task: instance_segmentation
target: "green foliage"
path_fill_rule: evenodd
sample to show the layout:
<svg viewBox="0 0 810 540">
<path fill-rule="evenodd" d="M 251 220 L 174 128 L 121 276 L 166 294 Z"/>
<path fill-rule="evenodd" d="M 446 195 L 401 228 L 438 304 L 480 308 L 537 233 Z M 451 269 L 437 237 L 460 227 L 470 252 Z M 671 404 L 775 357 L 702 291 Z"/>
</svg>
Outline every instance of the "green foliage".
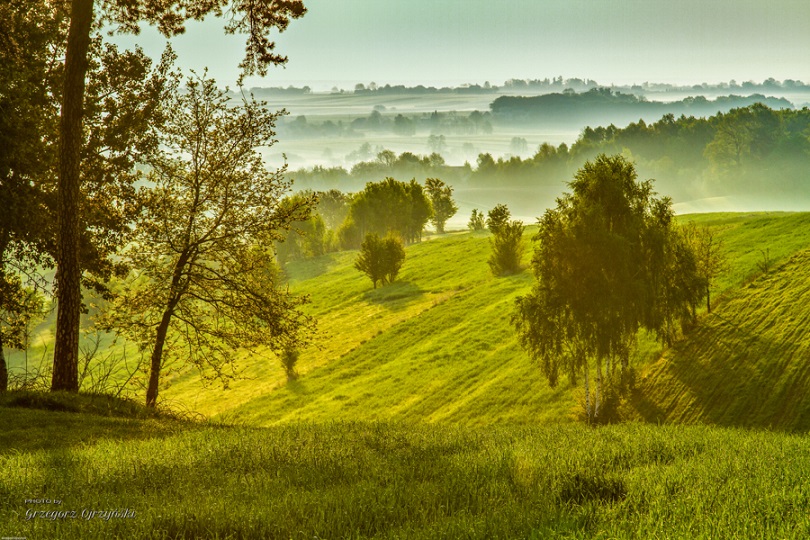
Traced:
<svg viewBox="0 0 810 540">
<path fill-rule="evenodd" d="M 217 89 L 213 80 L 190 78 L 185 91 L 169 95 L 164 106 L 170 116 L 159 146 L 149 156 L 147 203 L 138 218 L 134 241 L 122 255 L 134 269 L 121 285 L 117 298 L 110 304 L 102 324 L 117 331 L 151 355 L 146 403 L 155 407 L 162 368 L 192 362 L 203 376 L 226 381 L 233 377 L 234 352 L 242 348 L 253 349 L 262 345 L 276 346 L 305 339 L 312 322 L 298 308 L 308 300 L 281 289 L 267 241 L 282 240 L 282 232 L 310 216 L 314 198 L 304 196 L 281 202 L 289 186 L 282 178 L 282 171 L 267 171 L 257 148 L 272 141 L 275 115 L 254 101 L 245 101 L 240 108 L 229 105 L 226 93 Z"/>
<path fill-rule="evenodd" d="M 502 225 L 490 240 L 492 247 L 492 253 L 488 261 L 490 267 L 492 272 L 495 276 L 500 276 L 514 274 L 521 270 L 521 262 L 524 250 L 523 236 L 523 232 L 525 228 L 522 221 L 516 220 Z"/>
<path fill-rule="evenodd" d="M 317 192 L 317 212 L 322 218 L 327 229 L 334 231 L 338 229 L 345 219 L 348 213 L 351 196 L 336 189 L 332 189 L 324 192 Z"/>
<path fill-rule="evenodd" d="M 405 250 L 400 239 L 390 234 L 386 238 L 381 238 L 375 234 L 368 234 L 364 240 L 354 266 L 358 270 L 365 273 L 372 281 L 375 290 L 379 281 L 384 285 L 391 283 L 395 280 L 404 262 L 405 256 Z"/>
<path fill-rule="evenodd" d="M 291 381 L 297 379 L 299 375 L 296 367 L 300 356 L 300 350 L 292 344 L 287 346 L 283 347 L 279 355 L 282 367 L 283 367 L 288 381 Z"/>
<path fill-rule="evenodd" d="M 32 321 L 42 315 L 44 307 L 44 298 L 38 291 L 24 287 L 21 278 L 16 275 L 5 275 L 0 270 L 0 392 L 6 392 L 9 386 L 9 372 L 3 348 L 20 349 L 27 349 L 32 326 Z"/>
<path fill-rule="evenodd" d="M 508 223 L 511 217 L 511 213 L 505 204 L 498 204 L 488 212 L 487 216 L 486 224 L 491 233 L 496 234 Z"/>
<path fill-rule="evenodd" d="M 352 199 L 348 214 L 338 234 L 342 246 L 346 249 L 354 249 L 359 247 L 362 240 L 369 234 L 384 236 L 390 233 L 397 235 L 407 243 L 412 243 L 420 240 L 425 225 L 432 215 L 431 203 L 420 184 L 413 180 L 407 183 L 398 181 L 390 177 L 380 182 L 369 182 L 363 191 L 356 194 Z"/>
<path fill-rule="evenodd" d="M 555 384 L 561 371 L 568 373 L 572 383 L 581 375 L 584 379 L 586 415 L 591 420 L 599 420 L 605 368 L 608 380 L 612 379 L 618 366 L 627 375 L 630 354 L 640 327 L 656 333 L 664 342 L 672 342 L 674 322 L 687 320 L 706 288 L 699 278 L 694 253 L 673 226 L 673 214 L 668 198 L 655 199 L 650 181 L 637 184 L 634 166 L 622 157 L 600 155 L 595 161 L 586 163 L 570 184 L 573 192 L 558 199 L 557 208 L 546 211 L 540 222 L 540 229 L 535 239 L 538 243 L 532 262 L 537 282 L 530 294 L 518 300 L 513 318 L 522 345 L 541 368 L 551 384 Z M 596 372 L 594 399 L 591 404 L 590 373 L 592 365 Z"/>
<path fill-rule="evenodd" d="M 284 211 L 292 215 L 296 215 L 297 219 L 283 235 L 283 239 L 273 243 L 278 264 L 285 265 L 290 261 L 323 255 L 330 249 L 325 222 L 320 213 L 315 213 L 311 211 L 313 204 L 317 204 L 316 196 L 310 192 L 297 194 L 284 198 L 280 204 Z"/>
<path fill-rule="evenodd" d="M 717 234 L 712 228 L 705 225 L 699 228 L 695 223 L 690 223 L 684 228 L 685 241 L 688 242 L 696 258 L 697 274 L 705 286 L 706 310 L 711 313 L 711 290 L 716 279 L 722 274 L 727 271 L 728 267 L 722 241 L 718 239 Z"/>
<path fill-rule="evenodd" d="M 445 225 L 448 219 L 455 215 L 458 210 L 458 207 L 452 198 L 453 188 L 440 180 L 435 178 L 428 178 L 425 182 L 425 188 L 430 198 L 433 214 L 431 220 L 435 227 L 438 234 L 443 234 Z"/>
<path fill-rule="evenodd" d="M 482 212 L 477 209 L 473 209 L 471 213 L 470 219 L 468 222 L 468 229 L 473 232 L 477 231 L 484 230 L 485 226 L 485 220 L 483 212 Z"/>
</svg>

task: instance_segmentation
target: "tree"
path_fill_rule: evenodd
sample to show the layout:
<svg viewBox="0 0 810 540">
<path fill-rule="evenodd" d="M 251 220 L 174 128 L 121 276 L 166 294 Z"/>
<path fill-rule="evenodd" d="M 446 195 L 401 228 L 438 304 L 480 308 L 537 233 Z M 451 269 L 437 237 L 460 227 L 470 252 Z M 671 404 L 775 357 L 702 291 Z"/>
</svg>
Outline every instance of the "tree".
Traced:
<svg viewBox="0 0 810 540">
<path fill-rule="evenodd" d="M 406 117 L 401 114 L 397 114 L 394 120 L 393 128 L 393 132 L 399 135 L 404 136 L 410 136 L 414 135 L 416 131 L 416 127 L 414 121 Z"/>
<path fill-rule="evenodd" d="M 425 181 L 425 188 L 430 198 L 433 211 L 432 221 L 438 234 L 443 234 L 445 225 L 448 219 L 452 217 L 458 211 L 458 207 L 452 199 L 453 188 L 436 178 L 427 178 Z"/>
<path fill-rule="evenodd" d="M 336 189 L 332 189 L 325 192 L 317 192 L 318 201 L 317 210 L 324 220 L 326 227 L 330 230 L 337 230 L 345 219 L 348 212 L 351 196 Z"/>
<path fill-rule="evenodd" d="M 380 238 L 377 234 L 371 233 L 366 236 L 361 246 L 360 252 L 354 266 L 358 270 L 365 273 L 372 281 L 374 288 L 377 289 L 377 281 L 383 285 L 394 282 L 405 259 L 405 251 L 401 241 L 395 236 L 390 234 L 384 238 Z"/>
<path fill-rule="evenodd" d="M 485 229 L 485 223 L 484 214 L 477 209 L 473 209 L 471 213 L 470 219 L 468 223 L 468 229 L 472 231 L 479 231 Z"/>
<path fill-rule="evenodd" d="M 523 238 L 524 224 L 520 221 L 516 220 L 507 223 L 501 227 L 491 240 L 492 250 L 488 263 L 494 275 L 499 276 L 517 273 L 521 268 L 521 261 L 524 249 Z"/>
<path fill-rule="evenodd" d="M 156 406 L 162 368 L 174 362 L 192 362 L 204 376 L 228 380 L 235 350 L 268 345 L 278 350 L 303 343 L 312 324 L 298 309 L 307 299 L 279 289 L 269 242 L 280 239 L 295 221 L 307 220 L 315 199 L 302 197 L 282 203 L 282 195 L 290 186 L 283 179 L 283 170 L 267 171 L 256 148 L 272 143 L 275 114 L 266 111 L 259 102 L 245 100 L 241 107 L 231 107 L 226 93 L 216 89 L 214 81 L 189 78 L 185 91 L 174 94 L 166 105 L 169 117 L 160 146 L 149 156 L 148 195 L 144 211 L 138 218 L 134 240 L 123 254 L 133 268 L 104 319 L 105 327 L 117 329 L 151 355 L 146 400 L 147 406 Z"/>
<path fill-rule="evenodd" d="M 64 92 L 66 21 L 65 4 L 32 0 L 12 0 L 0 6 L 0 18 L 5 22 L 0 37 L 0 148 L 0 205 L 5 210 L 0 218 L 0 274 L 24 276 L 25 287 L 43 288 L 47 285 L 40 275 L 40 269 L 51 267 L 57 250 L 56 195 L 59 155 L 59 104 Z M 133 195 L 134 165 L 139 155 L 155 141 L 155 130 L 161 121 L 157 104 L 166 84 L 172 56 L 168 51 L 158 66 L 151 70 L 151 61 L 140 50 L 120 52 L 113 46 L 104 46 L 96 34 L 88 44 L 92 59 L 86 71 L 86 91 L 81 112 L 85 129 L 81 133 L 81 163 L 78 211 L 72 217 L 81 223 L 75 254 L 79 258 L 81 283 L 104 294 L 104 281 L 122 267 L 110 257 L 127 233 L 129 220 L 138 207 Z M 74 390 L 78 388 L 78 366 L 56 362 L 54 377 Z M 56 283 L 64 281 L 58 272 Z"/>
<path fill-rule="evenodd" d="M 162 34 L 168 37 L 183 33 L 186 18 L 202 19 L 208 13 L 220 15 L 227 9 L 231 17 L 225 31 L 247 33 L 246 55 L 240 66 L 245 74 L 265 74 L 268 65 L 286 63 L 286 58 L 273 53 L 275 45 L 268 37 L 271 30 L 284 31 L 291 19 L 301 17 L 306 11 L 301 0 L 279 0 L 272 2 L 246 2 L 239 0 L 188 1 L 170 0 L 158 3 L 147 0 L 112 0 L 101 4 L 102 8 L 96 17 L 94 0 L 71 0 L 68 33 L 66 44 L 60 115 L 57 196 L 57 293 L 58 305 L 52 390 L 78 391 L 78 341 L 81 306 L 81 288 L 82 270 L 80 252 L 82 229 L 81 211 L 82 179 L 81 175 L 84 134 L 86 75 L 93 61 L 92 28 L 105 24 L 124 32 L 137 33 L 142 22 L 156 25 Z M 130 125 L 125 128 L 137 133 Z"/>
<path fill-rule="evenodd" d="M 283 235 L 283 240 L 273 243 L 277 260 L 282 266 L 291 261 L 323 255 L 327 249 L 326 226 L 324 220 L 319 213 L 314 212 L 309 214 L 307 218 L 302 221 L 296 221 Z M 281 207 L 300 208 L 305 207 L 313 201 L 318 204 L 317 196 L 311 192 L 303 192 L 284 198 L 281 202 Z"/>
<path fill-rule="evenodd" d="M 604 375 L 612 380 L 618 366 L 626 375 L 630 355 L 638 330 L 643 327 L 668 340 L 673 323 L 686 317 L 703 292 L 695 275 L 694 257 L 674 223 L 671 202 L 668 198 L 655 199 L 651 181 L 638 183 L 634 167 L 621 156 L 600 155 L 592 162 L 587 162 L 569 185 L 573 192 L 558 199 L 557 207 L 547 211 L 541 219 L 532 264 L 537 281 L 529 295 L 518 298 L 512 319 L 521 343 L 552 385 L 557 385 L 560 371 L 567 372 L 573 385 L 580 376 L 584 377 L 586 414 L 589 421 L 598 421 L 604 418 L 600 403 L 605 392 Z M 593 395 L 591 389 L 591 371 L 597 376 Z"/>
<path fill-rule="evenodd" d="M 486 221 L 487 227 L 493 234 L 498 234 L 501 229 L 510 221 L 511 213 L 505 204 L 498 204 L 488 212 L 488 216 Z"/>
<path fill-rule="evenodd" d="M 0 276 L 0 326 L 0 392 L 8 391 L 9 373 L 3 350 L 4 347 L 15 349 L 26 349 L 30 334 L 30 322 L 36 317 L 41 315 L 43 310 L 43 297 L 35 290 L 24 287 L 22 279 L 15 275 Z"/>
<path fill-rule="evenodd" d="M 513 137 L 510 142 L 510 151 L 515 155 L 520 155 L 526 153 L 528 149 L 528 143 L 525 138 L 519 137 Z"/>
<path fill-rule="evenodd" d="M 357 249 L 366 235 L 372 233 L 382 237 L 391 232 L 400 237 L 408 244 L 420 240 L 423 229 L 432 214 L 431 204 L 421 185 L 413 179 L 406 184 L 389 177 L 380 182 L 369 182 L 363 191 L 356 194 L 352 199 L 348 214 L 338 233 L 343 248 Z"/>
<path fill-rule="evenodd" d="M 708 226 L 699 227 L 692 223 L 686 228 L 686 238 L 695 254 L 698 273 L 705 285 L 706 311 L 711 314 L 711 299 L 710 290 L 715 279 L 727 270 L 727 265 L 722 242 L 716 238 L 714 231 Z"/>
<path fill-rule="evenodd" d="M 447 149 L 446 139 L 444 135 L 437 135 L 433 134 L 428 137 L 428 147 L 432 153 L 443 154 Z"/>
</svg>

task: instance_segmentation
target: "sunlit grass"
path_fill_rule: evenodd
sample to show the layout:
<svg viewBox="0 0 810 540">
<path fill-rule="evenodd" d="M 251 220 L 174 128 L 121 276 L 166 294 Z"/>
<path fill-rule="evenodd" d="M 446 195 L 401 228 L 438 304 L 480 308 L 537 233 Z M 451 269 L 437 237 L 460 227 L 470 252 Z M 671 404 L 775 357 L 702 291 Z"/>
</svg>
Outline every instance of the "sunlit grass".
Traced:
<svg viewBox="0 0 810 540">
<path fill-rule="evenodd" d="M 447 425 L 365 423 L 293 424 L 267 429 L 228 428 L 199 425 L 176 431 L 155 429 L 151 438 L 131 427 L 83 444 L 77 436 L 58 448 L 21 448 L 5 429 L 0 436 L 0 530 L 7 535 L 53 539 L 280 538 L 805 538 L 810 531 L 810 490 L 804 481 L 810 473 L 810 450 L 806 437 L 705 427 L 627 425 L 592 429 L 578 424 L 541 427 L 460 428 Z M 12 421 L 0 407 L 0 422 L 52 425 L 70 414 L 29 411 Z M 87 414 L 69 426 L 83 435 L 99 431 L 105 423 Z M 131 517 L 81 519 L 82 510 L 119 510 L 134 512 Z M 25 518 L 28 511 L 76 511 L 79 518 Z M 59 506 L 26 502 L 31 499 L 62 500 Z"/>
</svg>

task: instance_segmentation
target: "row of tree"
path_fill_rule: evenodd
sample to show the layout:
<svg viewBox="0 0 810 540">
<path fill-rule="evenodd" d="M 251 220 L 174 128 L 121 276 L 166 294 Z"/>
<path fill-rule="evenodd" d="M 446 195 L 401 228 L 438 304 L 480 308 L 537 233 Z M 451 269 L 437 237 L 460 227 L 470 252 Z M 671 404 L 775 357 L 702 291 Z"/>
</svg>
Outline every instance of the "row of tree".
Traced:
<svg viewBox="0 0 810 540">
<path fill-rule="evenodd" d="M 281 202 L 283 207 L 303 198 L 311 198 L 317 201 L 317 210 L 301 222 L 291 227 L 275 245 L 279 263 L 284 264 L 292 260 L 315 256 L 342 249 L 359 249 L 370 234 L 382 238 L 393 235 L 408 244 L 420 241 L 429 221 L 438 234 L 444 233 L 446 221 L 456 214 L 458 208 L 452 197 L 453 188 L 437 178 L 428 178 L 423 186 L 414 180 L 404 182 L 388 177 L 381 181 L 367 183 L 363 190 L 350 195 L 337 190 L 321 192 L 304 191 Z"/>
<path fill-rule="evenodd" d="M 368 116 L 357 117 L 349 122 L 328 120 L 320 122 L 310 122 L 304 114 L 279 124 L 279 133 L 286 138 L 300 139 L 304 138 L 343 137 L 362 137 L 364 133 L 373 132 L 377 133 L 388 132 L 407 137 L 422 133 L 453 135 L 489 134 L 493 132 L 493 116 L 489 111 L 473 111 L 465 115 L 456 111 L 424 113 L 405 115 L 401 113 L 384 115 L 385 107 L 375 108 Z"/>
<path fill-rule="evenodd" d="M 439 154 L 423 158 L 407 152 L 397 156 L 388 150 L 368 157 L 348 170 L 338 167 L 295 171 L 294 176 L 299 185 L 328 187 L 342 189 L 385 176 L 404 176 L 418 178 L 439 177 L 458 187 L 479 187 L 496 185 L 503 187 L 528 188 L 543 186 L 554 187 L 568 181 L 585 162 L 601 153 L 622 154 L 632 159 L 642 175 L 656 178 L 660 188 L 681 201 L 711 196 L 747 195 L 753 193 L 768 195 L 807 194 L 808 185 L 804 180 L 808 172 L 807 156 L 810 151 L 810 109 L 774 110 L 760 103 L 705 118 L 667 114 L 654 122 L 636 121 L 622 128 L 612 125 L 601 127 L 585 127 L 573 146 L 541 144 L 531 157 L 521 157 L 518 146 L 511 156 L 497 158 L 488 153 L 481 153 L 472 166 L 448 167 Z"/>
</svg>

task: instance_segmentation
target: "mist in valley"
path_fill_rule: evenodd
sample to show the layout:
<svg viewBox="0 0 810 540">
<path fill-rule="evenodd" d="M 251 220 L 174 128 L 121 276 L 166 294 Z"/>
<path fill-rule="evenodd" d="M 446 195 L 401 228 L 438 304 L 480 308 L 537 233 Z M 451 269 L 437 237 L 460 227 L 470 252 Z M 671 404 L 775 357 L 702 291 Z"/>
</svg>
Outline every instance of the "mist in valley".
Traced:
<svg viewBox="0 0 810 540">
<path fill-rule="evenodd" d="M 357 83 L 353 88 L 314 92 L 307 87 L 251 89 L 270 108 L 280 108 L 283 103 L 288 114 L 280 119 L 277 128 L 279 142 L 263 154 L 268 162 L 288 164 L 287 175 L 295 190 L 359 192 L 367 184 L 390 176 L 400 180 L 440 178 L 452 186 L 459 211 L 447 222 L 450 229 L 465 229 L 472 209 L 486 211 L 498 204 L 507 204 L 515 217 L 530 224 L 564 192 L 575 171 L 599 153 L 622 153 L 635 163 L 640 179 L 654 178 L 656 191 L 672 198 L 677 213 L 780 210 L 795 211 L 806 209 L 810 190 L 805 179 L 810 171 L 810 150 L 807 143 L 808 115 L 804 103 L 810 99 L 810 86 L 794 80 L 683 86 L 648 83 L 607 88 L 590 79 L 559 79 L 510 80 L 501 85 L 464 85 L 455 87 L 391 86 Z"/>
</svg>

